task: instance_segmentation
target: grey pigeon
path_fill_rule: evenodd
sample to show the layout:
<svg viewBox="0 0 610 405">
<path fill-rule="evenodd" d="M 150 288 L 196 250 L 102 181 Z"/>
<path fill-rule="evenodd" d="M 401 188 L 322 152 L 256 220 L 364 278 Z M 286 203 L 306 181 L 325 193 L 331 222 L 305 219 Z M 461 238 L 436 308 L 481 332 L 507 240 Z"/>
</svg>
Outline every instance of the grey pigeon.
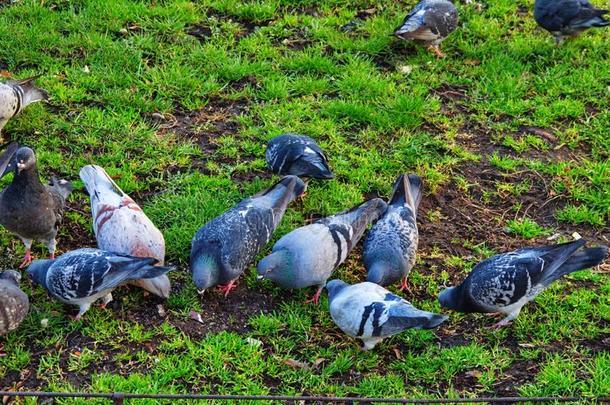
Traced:
<svg viewBox="0 0 610 405">
<path fill-rule="evenodd" d="M 376 223 L 368 234 L 364 242 L 363 260 L 367 271 L 367 281 L 386 286 L 397 282 L 402 279 L 401 290 L 407 288 L 407 276 L 415 264 L 418 244 L 418 232 L 416 220 L 416 215 L 421 197 L 422 182 L 420 177 L 414 174 L 407 175 L 401 174 L 394 185 L 393 193 L 384 216 Z"/>
<path fill-rule="evenodd" d="M 496 255 L 477 264 L 462 283 L 455 287 L 450 287 L 441 292 L 439 300 L 442 307 L 462 312 L 502 313 L 508 315 L 494 326 L 499 327 L 507 325 L 518 316 L 523 306 L 531 301 L 553 282 L 568 274 L 595 266 L 601 263 L 607 254 L 608 248 L 603 246 L 579 250 L 587 242 L 582 239 L 572 242 L 542 247 L 524 248 L 513 252 Z"/>
<path fill-rule="evenodd" d="M 16 329 L 28 313 L 29 307 L 29 301 L 27 295 L 18 287 L 22 276 L 19 272 L 12 270 L 0 272 L 0 336 L 5 334 L 12 330 Z"/>
<path fill-rule="evenodd" d="M 609 11 L 596 8 L 587 0 L 535 0 L 534 17 L 537 23 L 543 28 L 551 33 L 555 38 L 557 44 L 561 43 L 564 36 L 575 36 L 581 32 L 593 27 L 602 27 L 610 25 L 610 22 L 602 17 Z"/>
<path fill-rule="evenodd" d="M 274 246 L 271 254 L 262 259 L 257 266 L 258 279 L 270 279 L 283 288 L 304 288 L 317 285 L 318 290 L 309 302 L 313 302 L 317 304 L 320 294 L 332 272 L 344 261 L 363 235 L 367 227 L 384 213 L 386 209 L 386 203 L 381 199 L 377 198 L 365 202 L 360 205 L 332 216 L 321 219 L 309 225 L 301 227 L 283 236 Z"/>
<path fill-rule="evenodd" d="M 299 197 L 305 191 L 305 184 L 297 176 L 287 176 L 268 189 L 242 201 L 234 207 L 206 224 L 197 232 L 192 241 L 190 265 L 193 276 L 193 281 L 200 293 L 211 287 L 216 286 L 226 295 L 233 289 L 236 280 L 270 240 L 274 231 L 279 224 L 289 203 Z"/>
<path fill-rule="evenodd" d="M 458 14 L 457 10 L 452 2 L 448 0 L 421 0 L 415 7 L 405 18 L 401 26 L 394 31 L 394 35 L 405 40 L 413 40 L 425 44 L 439 57 L 445 57 L 439 48 L 441 42 L 453 31 L 457 28 L 458 22 Z"/>
<path fill-rule="evenodd" d="M 40 181 L 36 165 L 36 157 L 33 150 L 27 147 L 18 147 L 14 142 L 0 158 L 0 169 L 4 168 L 0 173 L 0 179 L 14 170 L 14 176 L 12 182 L 4 191 L 0 192 L 0 224 L 13 233 L 17 234 L 23 242 L 26 248 L 26 253 L 20 268 L 27 266 L 32 261 L 31 248 L 32 240 L 39 240 L 46 245 L 50 253 L 50 257 L 54 259 L 58 226 L 61 222 L 67 198 L 72 190 L 72 185 L 67 181 L 54 178 L 49 185 L 43 185 Z"/>
<path fill-rule="evenodd" d="M 36 260 L 26 269 L 32 280 L 47 290 L 52 297 L 67 304 L 78 306 L 80 310 L 75 318 L 77 321 L 84 314 L 95 301 L 101 298 L 103 308 L 112 300 L 112 291 L 117 287 L 131 280 L 157 277 L 170 271 L 169 267 L 154 266 L 158 261 L 153 258 L 143 258 L 117 254 L 97 249 L 83 248 L 66 253 L 53 260 Z"/>
<path fill-rule="evenodd" d="M 39 101 L 48 99 L 47 92 L 34 86 L 34 80 L 38 77 L 34 77 L 18 81 L 12 80 L 6 82 L 0 83 L 0 134 L 2 129 L 10 119 L 19 113 L 30 104 Z"/>
<path fill-rule="evenodd" d="M 288 133 L 274 138 L 269 141 L 266 151 L 266 157 L 267 165 L 273 172 L 281 174 L 289 174 L 304 177 L 323 179 L 332 179 L 333 175 L 329 167 L 327 157 L 321 149 L 312 138 L 302 135 Z"/>
<path fill-rule="evenodd" d="M 339 328 L 348 335 L 362 340 L 365 351 L 371 349 L 385 338 L 400 333 L 408 328 L 427 329 L 436 328 L 449 317 L 436 314 L 417 309 L 407 301 L 374 283 L 366 282 L 350 285 L 340 280 L 336 279 L 329 282 L 326 286 L 329 296 L 329 308 L 332 319 Z"/>
</svg>

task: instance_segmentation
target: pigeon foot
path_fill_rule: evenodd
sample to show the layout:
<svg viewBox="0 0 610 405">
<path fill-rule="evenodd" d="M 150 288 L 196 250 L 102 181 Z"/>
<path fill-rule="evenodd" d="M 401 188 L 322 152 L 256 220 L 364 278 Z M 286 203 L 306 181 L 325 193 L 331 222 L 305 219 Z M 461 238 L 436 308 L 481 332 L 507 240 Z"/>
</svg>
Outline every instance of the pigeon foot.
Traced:
<svg viewBox="0 0 610 405">
<path fill-rule="evenodd" d="M 444 58 L 445 56 L 445 54 L 441 52 L 438 46 L 431 45 L 429 48 L 438 58 Z"/>
<path fill-rule="evenodd" d="M 235 280 L 231 280 L 227 285 L 218 285 L 217 288 L 224 294 L 225 298 L 227 297 L 231 290 L 232 290 L 237 287 L 237 284 Z"/>
<path fill-rule="evenodd" d="M 28 249 L 27 251 L 26 249 L 25 255 L 23 261 L 19 267 L 19 269 L 22 269 L 28 266 L 32 262 L 33 258 L 31 255 L 31 251 Z"/>
<path fill-rule="evenodd" d="M 314 303 L 316 306 L 318 303 L 319 299 L 322 292 L 323 288 L 319 288 L 313 296 L 312 298 L 304 302 L 307 304 Z"/>
<path fill-rule="evenodd" d="M 401 284 L 399 290 L 400 291 L 406 291 L 410 293 L 411 293 L 410 289 L 409 289 L 407 281 L 407 277 L 404 277 L 401 282 Z"/>
</svg>

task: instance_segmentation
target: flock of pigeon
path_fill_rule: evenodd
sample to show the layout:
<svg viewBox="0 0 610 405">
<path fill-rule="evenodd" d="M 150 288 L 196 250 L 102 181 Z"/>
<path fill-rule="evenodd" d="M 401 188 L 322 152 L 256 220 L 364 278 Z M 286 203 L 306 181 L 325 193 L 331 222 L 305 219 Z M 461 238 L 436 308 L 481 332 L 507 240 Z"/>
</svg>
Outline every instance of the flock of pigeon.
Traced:
<svg viewBox="0 0 610 405">
<path fill-rule="evenodd" d="M 282 288 L 293 289 L 317 287 L 310 301 L 317 303 L 323 289 L 328 291 L 330 314 L 337 326 L 347 334 L 362 340 L 365 349 L 370 349 L 385 338 L 409 328 L 436 328 L 448 317 L 420 310 L 383 287 L 399 283 L 401 291 L 407 288 L 407 277 L 415 264 L 418 244 L 417 213 L 423 186 L 421 178 L 414 174 L 400 174 L 388 202 L 376 197 L 349 209 L 296 229 L 280 238 L 257 266 L 258 278 L 270 280 Z M 82 248 L 55 257 L 57 232 L 72 185 L 67 181 L 53 178 L 47 186 L 39 179 L 35 151 L 11 142 L 0 156 L 0 178 L 13 172 L 13 180 L 0 194 L 0 224 L 23 241 L 26 251 L 21 267 L 56 300 L 79 307 L 78 320 L 97 299 L 104 306 L 111 301 L 113 289 L 128 283 L 138 286 L 160 297 L 169 298 L 171 287 L 167 274 L 172 268 L 164 266 L 165 246 L 163 235 L 135 202 L 119 188 L 102 167 L 91 165 L 81 168 L 80 175 L 89 194 L 97 248 Z M 288 133 L 272 139 L 267 145 L 266 159 L 269 170 L 285 176 L 271 187 L 243 201 L 203 226 L 193 237 L 190 258 L 192 280 L 201 294 L 208 288 L 217 287 L 227 296 L 234 287 L 237 280 L 270 241 L 289 204 L 304 195 L 307 185 L 301 178 L 334 179 L 326 155 L 312 138 Z M 476 265 L 460 285 L 445 289 L 438 297 L 441 307 L 462 312 L 496 313 L 506 316 L 495 326 L 505 326 L 517 317 L 523 306 L 564 275 L 600 264 L 608 254 L 607 246 L 584 248 L 585 240 L 579 240 L 550 246 L 526 248 L 494 256 Z M 424 0 L 415 7 L 395 33 L 398 37 L 426 42 L 440 57 L 439 43 L 457 26 L 457 10 L 448 0 Z M 537 0 L 534 15 L 539 24 L 559 39 L 591 27 L 610 24 L 601 17 L 607 11 L 594 9 L 586 0 Z M 19 288 L 21 272 L 9 270 L 0 273 L 0 336 L 16 328 L 29 312 L 29 298 Z M 34 86 L 33 79 L 0 83 L 0 131 L 8 120 L 30 104 L 47 98 L 46 92 Z M 363 244 L 363 260 L 367 273 L 366 281 L 352 285 L 337 279 L 328 281 L 370 227 Z M 31 250 L 33 240 L 45 243 L 50 259 L 32 261 Z"/>
</svg>

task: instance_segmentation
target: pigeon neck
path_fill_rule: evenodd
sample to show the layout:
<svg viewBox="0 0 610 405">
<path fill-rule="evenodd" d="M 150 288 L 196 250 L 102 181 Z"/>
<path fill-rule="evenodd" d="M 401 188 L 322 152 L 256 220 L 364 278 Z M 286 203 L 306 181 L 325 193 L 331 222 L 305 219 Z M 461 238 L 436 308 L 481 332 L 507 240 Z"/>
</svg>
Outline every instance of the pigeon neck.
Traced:
<svg viewBox="0 0 610 405">
<path fill-rule="evenodd" d="M 26 188 L 43 189 L 44 187 L 40 181 L 38 173 L 37 168 L 33 167 L 34 168 L 27 169 L 15 174 L 13 181 L 13 184 L 16 186 Z"/>
</svg>

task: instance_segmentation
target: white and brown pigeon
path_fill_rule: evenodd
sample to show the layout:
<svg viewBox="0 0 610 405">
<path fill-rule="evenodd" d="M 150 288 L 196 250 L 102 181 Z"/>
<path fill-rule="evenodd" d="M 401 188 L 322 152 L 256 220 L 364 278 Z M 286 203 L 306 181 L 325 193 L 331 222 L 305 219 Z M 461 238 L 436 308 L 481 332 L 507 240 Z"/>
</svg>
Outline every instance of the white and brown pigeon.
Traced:
<svg viewBox="0 0 610 405">
<path fill-rule="evenodd" d="M 93 221 L 93 228 L 97 241 L 99 249 L 125 255 L 155 258 L 160 266 L 164 266 L 165 252 L 165 243 L 163 235 L 143 211 L 112 179 L 101 166 L 89 165 L 81 168 L 80 175 L 90 196 Z M 171 288 L 170 279 L 164 274 L 156 278 L 129 280 L 130 284 L 138 286 L 162 298 L 168 298 Z"/>
<path fill-rule="evenodd" d="M 38 101 L 47 100 L 48 96 L 47 91 L 34 86 L 34 80 L 38 77 L 32 77 L 24 80 L 12 80 L 0 83 L 0 140 L 2 129 L 12 117 L 18 114 L 30 104 Z"/>
<path fill-rule="evenodd" d="M 18 271 L 12 270 L 0 272 L 0 336 L 1 336 L 17 328 L 26 316 L 29 309 L 29 303 L 28 296 L 18 287 L 21 279 L 21 275 Z"/>
<path fill-rule="evenodd" d="M 36 162 L 36 156 L 33 150 L 27 147 L 20 147 L 15 143 L 11 143 L 0 159 L 0 178 L 14 171 L 12 183 L 4 190 L 0 192 L 0 224 L 13 233 L 18 235 L 26 247 L 26 253 L 20 268 L 24 268 L 32 261 L 31 250 L 32 241 L 37 240 L 43 242 L 48 248 L 51 258 L 54 258 L 56 247 L 56 236 L 62 219 L 67 197 L 72 192 L 72 185 L 67 181 L 54 178 L 49 185 L 42 184 L 39 178 Z"/>
</svg>

